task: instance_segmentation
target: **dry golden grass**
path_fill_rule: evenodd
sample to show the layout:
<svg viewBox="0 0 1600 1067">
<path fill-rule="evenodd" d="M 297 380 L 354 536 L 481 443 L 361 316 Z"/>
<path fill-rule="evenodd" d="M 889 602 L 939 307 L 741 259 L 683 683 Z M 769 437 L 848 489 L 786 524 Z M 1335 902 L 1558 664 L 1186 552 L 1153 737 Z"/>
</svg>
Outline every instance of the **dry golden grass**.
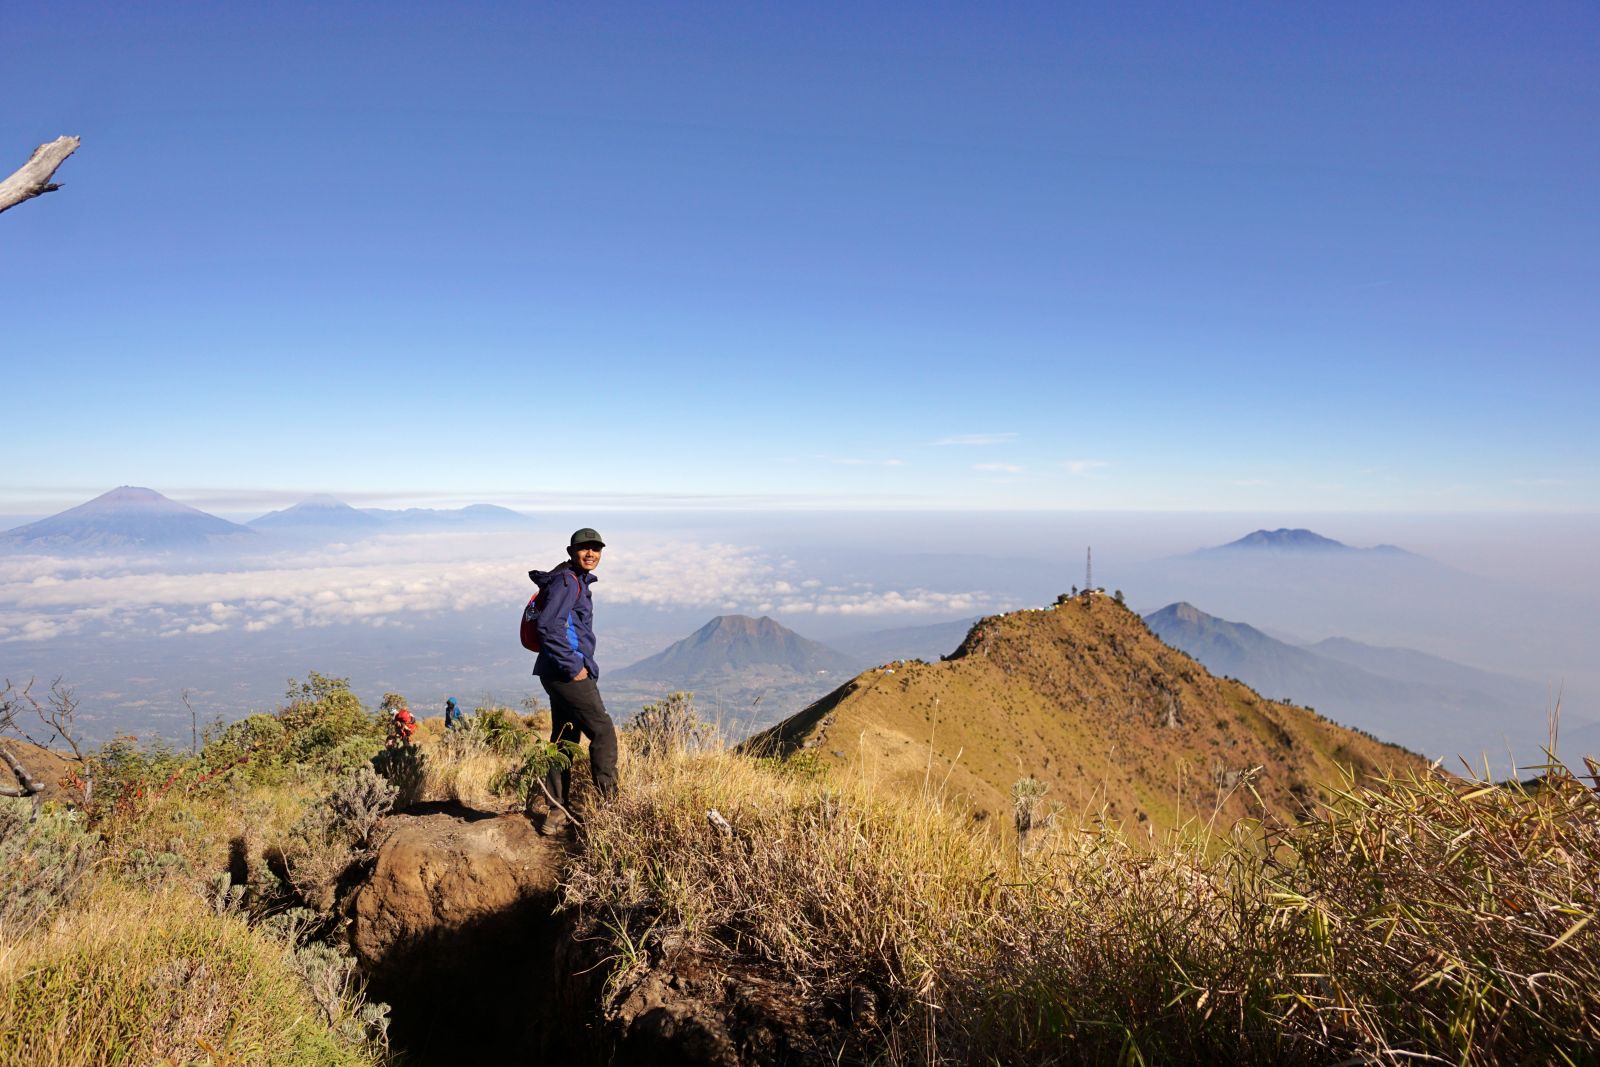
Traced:
<svg viewBox="0 0 1600 1067">
<path fill-rule="evenodd" d="M 348 998 L 334 1010 L 347 1018 L 326 1020 L 296 970 L 289 945 L 250 927 L 241 917 L 214 914 L 194 893 L 178 890 L 144 893 L 105 883 L 84 905 L 62 915 L 49 929 L 5 947 L 0 963 L 0 1067 L 103 1067 L 196 1062 L 277 1065 L 362 1065 L 382 1062 L 376 1051 L 335 1036 L 331 1025 L 347 1021 L 355 1006 Z"/>
<path fill-rule="evenodd" d="M 890 1063 L 1412 1062 L 1432 1056 L 1455 1063 L 1591 1062 L 1600 1046 L 1600 932 L 1591 921 L 1600 904 L 1600 806 L 1582 780 L 1560 775 L 1533 792 L 1423 774 L 1338 793 L 1318 819 L 1266 833 L 1249 823 L 1220 836 L 1192 830 L 1132 845 L 1112 825 L 1056 826 L 1025 859 L 945 806 L 936 787 L 909 793 L 880 790 L 860 775 L 820 776 L 719 751 L 626 762 L 620 799 L 591 813 L 567 894 L 610 926 L 625 966 L 653 938 L 777 964 L 825 1013 L 871 992 L 880 1006 L 878 1043 Z M 709 808 L 725 816 L 730 832 L 707 820 Z"/>
<path fill-rule="evenodd" d="M 519 803 L 506 787 L 506 776 L 522 765 L 528 748 L 548 734 L 549 724 L 548 714 L 522 715 L 508 708 L 478 708 L 461 729 L 445 732 L 442 719 L 424 720 L 418 734 L 420 749 L 426 758 L 422 800 L 453 800 L 472 808 L 489 811 L 508 810 Z"/>
<path fill-rule="evenodd" d="M 980 815 L 1003 822 L 1009 813 L 1011 784 L 1023 776 L 1048 783 L 1051 797 L 1073 810 L 1102 809 L 1131 830 L 1151 828 L 1158 834 L 1213 811 L 1221 799 L 1225 818 L 1268 815 L 1289 820 L 1304 806 L 1329 797 L 1348 771 L 1377 777 L 1427 765 L 1420 757 L 1337 725 L 1306 709 L 1266 700 L 1239 682 L 1213 676 L 1191 657 L 1160 642 L 1137 614 L 1103 596 L 1090 603 L 1081 598 L 1050 609 L 1020 611 L 980 620 L 952 659 L 934 663 L 904 662 L 864 673 L 841 690 L 765 734 L 765 741 L 786 745 L 809 743 L 824 763 L 866 764 L 865 774 L 908 791 L 920 789 L 931 759 L 948 791 Z M 1232 788 L 1253 769 L 1259 772 L 1250 791 Z"/>
</svg>

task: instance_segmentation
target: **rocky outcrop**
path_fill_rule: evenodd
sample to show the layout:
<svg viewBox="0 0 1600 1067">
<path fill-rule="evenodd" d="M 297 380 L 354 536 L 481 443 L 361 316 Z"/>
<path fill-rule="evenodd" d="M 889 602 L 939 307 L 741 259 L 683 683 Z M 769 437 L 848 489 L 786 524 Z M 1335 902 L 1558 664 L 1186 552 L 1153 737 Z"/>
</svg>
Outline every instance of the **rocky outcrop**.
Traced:
<svg viewBox="0 0 1600 1067">
<path fill-rule="evenodd" d="M 465 1053 L 489 1063 L 507 1061 L 538 1041 L 538 1022 L 530 1014 L 548 1000 L 558 923 L 554 918 L 562 846 L 539 836 L 524 816 L 481 813 L 456 804 L 426 805 L 387 819 L 375 838 L 376 856 L 369 875 L 355 893 L 350 908 L 349 940 L 369 981 L 371 995 L 392 1005 L 394 1041 L 417 1063 L 454 1062 Z"/>
<path fill-rule="evenodd" d="M 371 875 L 355 896 L 351 926 L 351 946 L 372 975 L 410 971 L 408 956 L 421 944 L 447 937 L 458 939 L 508 913 L 542 905 L 546 914 L 554 907 L 560 849 L 536 834 L 526 817 L 518 815 L 490 815 L 455 805 L 440 805 L 433 811 L 390 819 L 378 833 L 376 861 Z"/>
<path fill-rule="evenodd" d="M 640 953 L 619 972 L 612 939 L 594 916 L 559 910 L 558 881 L 567 843 L 539 836 L 525 816 L 479 813 L 458 805 L 434 804 L 390 817 L 375 837 L 375 859 L 348 907 L 350 941 L 368 978 L 370 996 L 392 1005 L 391 1037 L 409 1065 L 561 1061 L 567 1067 L 605 1065 L 835 1064 L 840 1049 L 855 1047 L 847 1032 L 864 1021 L 858 1005 L 843 1006 L 828 1019 L 808 1019 L 801 990 L 752 961 L 707 957 L 653 931 L 640 940 Z"/>
</svg>

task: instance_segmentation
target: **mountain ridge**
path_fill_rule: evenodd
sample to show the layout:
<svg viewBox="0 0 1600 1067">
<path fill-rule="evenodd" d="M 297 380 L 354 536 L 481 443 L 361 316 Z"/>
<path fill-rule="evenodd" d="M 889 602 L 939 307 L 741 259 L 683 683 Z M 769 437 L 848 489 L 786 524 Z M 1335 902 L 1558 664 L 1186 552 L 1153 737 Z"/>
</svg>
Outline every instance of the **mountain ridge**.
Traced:
<svg viewBox="0 0 1600 1067">
<path fill-rule="evenodd" d="M 1332 638 L 1303 647 L 1282 642 L 1249 625 L 1211 615 L 1186 602 L 1176 602 L 1143 617 L 1159 638 L 1195 657 L 1212 672 L 1236 677 L 1267 697 L 1310 705 L 1350 726 L 1371 730 L 1380 729 L 1409 747 L 1438 757 L 1504 755 L 1508 724 L 1520 709 L 1525 712 L 1543 707 L 1536 684 L 1470 667 L 1424 653 Z M 1520 755 L 1526 760 L 1537 760 L 1542 731 Z"/>
<path fill-rule="evenodd" d="M 746 749 L 787 754 L 811 748 L 825 764 L 848 764 L 888 780 L 910 796 L 927 786 L 930 773 L 980 820 L 1009 818 L 1011 785 L 1021 777 L 1037 777 L 1069 812 L 1103 809 L 1110 819 L 1132 825 L 1147 821 L 1157 832 L 1216 810 L 1224 819 L 1250 816 L 1289 819 L 1342 785 L 1347 771 L 1360 778 L 1426 764 L 1420 757 L 1301 708 L 1264 699 L 1241 682 L 1212 676 L 1196 659 L 1160 641 L 1139 616 L 1103 595 L 1079 595 L 1053 607 L 986 617 L 976 624 L 957 650 L 939 663 L 904 662 L 865 672 L 810 707 L 749 740 Z"/>
</svg>

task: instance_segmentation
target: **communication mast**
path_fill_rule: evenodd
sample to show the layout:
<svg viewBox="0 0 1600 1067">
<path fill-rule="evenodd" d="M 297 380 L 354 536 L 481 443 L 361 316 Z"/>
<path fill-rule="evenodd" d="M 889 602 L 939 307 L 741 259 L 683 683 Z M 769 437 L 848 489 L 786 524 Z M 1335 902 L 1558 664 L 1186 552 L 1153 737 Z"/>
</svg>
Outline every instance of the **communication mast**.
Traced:
<svg viewBox="0 0 1600 1067">
<path fill-rule="evenodd" d="M 1086 593 L 1093 590 L 1092 571 L 1092 545 L 1086 548 L 1086 564 L 1085 589 Z"/>
</svg>

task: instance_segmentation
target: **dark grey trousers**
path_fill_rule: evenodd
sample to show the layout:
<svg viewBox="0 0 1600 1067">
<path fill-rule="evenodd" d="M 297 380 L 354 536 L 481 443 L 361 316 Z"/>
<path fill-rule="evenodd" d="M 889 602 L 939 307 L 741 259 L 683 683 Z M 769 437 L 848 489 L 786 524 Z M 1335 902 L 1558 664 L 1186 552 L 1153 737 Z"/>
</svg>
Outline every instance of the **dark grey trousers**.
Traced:
<svg viewBox="0 0 1600 1067">
<path fill-rule="evenodd" d="M 603 704 L 596 681 L 591 678 L 580 681 L 560 681 L 540 678 L 550 700 L 552 723 L 551 740 L 577 740 L 580 735 L 590 740 L 589 757 L 592 777 L 596 788 L 602 797 L 609 797 L 616 792 L 618 743 L 614 725 Z M 570 810 L 569 796 L 571 771 L 552 768 L 545 781 L 552 795 Z"/>
</svg>

